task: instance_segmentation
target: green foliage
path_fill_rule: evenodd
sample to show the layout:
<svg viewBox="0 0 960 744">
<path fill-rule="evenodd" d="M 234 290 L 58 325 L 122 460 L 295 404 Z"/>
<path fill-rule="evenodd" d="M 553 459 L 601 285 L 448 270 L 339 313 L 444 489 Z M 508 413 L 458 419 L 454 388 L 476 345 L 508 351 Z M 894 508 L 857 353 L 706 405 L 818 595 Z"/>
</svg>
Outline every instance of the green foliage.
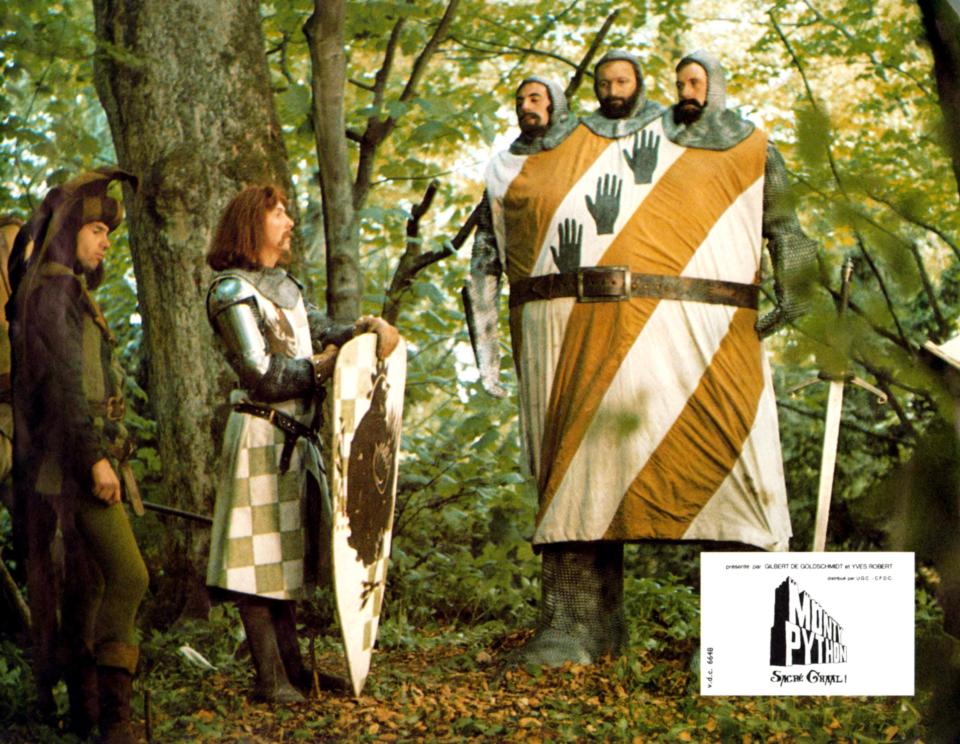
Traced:
<svg viewBox="0 0 960 744">
<path fill-rule="evenodd" d="M 28 665 L 24 657 L 24 650 L 10 640 L 0 639 L 0 720 L 10 720 L 24 717 L 27 711 L 27 706 L 30 701 L 30 696 L 24 694 L 30 683 L 30 674 Z"/>
<path fill-rule="evenodd" d="M 495 4 L 463 0 L 451 31 L 412 97 L 401 99 L 409 73 L 440 18 L 445 2 L 349 1 L 346 126 L 361 133 L 369 121 L 395 120 L 396 129 L 377 154 L 370 195 L 360 209 L 366 312 L 379 312 L 405 242 L 405 223 L 431 178 L 441 181 L 434 205 L 421 222 L 420 249 L 433 251 L 454 235 L 481 194 L 479 171 L 495 138 L 513 129 L 511 102 L 515 83 L 531 71 L 567 81 L 608 13 L 620 12 L 602 48 L 623 47 L 641 52 L 649 97 L 671 101 L 673 63 L 696 41 L 712 15 L 733 40 L 729 87 L 787 157 L 805 230 L 821 243 L 821 281 L 812 298 L 813 313 L 797 328 L 768 341 L 780 400 L 781 432 L 796 550 L 810 544 L 826 395 L 823 383 L 790 398 L 785 391 L 822 369 L 849 370 L 892 392 L 893 404 L 881 407 L 867 394 L 848 386 L 830 534 L 830 547 L 870 549 L 887 544 L 894 503 L 880 495 L 882 482 L 906 461 L 946 405 L 938 379 L 919 364 L 914 350 L 925 339 L 952 336 L 960 309 L 957 189 L 942 148 L 941 120 L 916 10 L 912 4 L 847 0 L 820 9 L 818 1 L 769 3 L 734 26 L 720 3 L 525 0 Z M 514 396 L 503 401 L 488 398 L 476 383 L 458 295 L 468 248 L 421 273 L 405 296 L 398 324 L 411 349 L 402 464 L 388 598 L 380 637 L 384 650 L 437 649 L 452 636 L 424 636 L 423 629 L 482 628 L 467 642 L 477 647 L 505 629 L 530 625 L 536 612 L 538 564 L 530 548 L 536 494 L 524 474 Z M 636 652 L 616 665 L 615 680 L 633 700 L 618 707 L 566 702 L 544 704 L 558 740 L 656 738 L 784 740 L 802 730 L 808 741 L 877 740 L 920 734 L 915 707 L 785 698 L 750 702 L 689 696 L 682 660 L 696 645 L 698 620 L 692 552 L 656 548 L 633 552 L 626 593 Z M 0 153 L 0 211 L 27 215 L 47 187 L 80 170 L 114 160 L 112 142 L 92 84 L 93 22 L 88 3 L 19 1 L 0 8 Z M 277 109 L 301 207 L 305 276 L 317 299 L 322 298 L 324 249 L 310 102 L 310 63 L 302 28 L 313 2 L 262 3 L 262 20 Z M 241 710 L 237 698 L 216 695 L 224 681 L 185 666 L 177 650 L 185 639 L 228 675 L 250 671 L 235 660 L 237 619 L 221 608 L 210 625 L 165 632 L 148 629 L 148 678 L 155 695 L 157 739 L 216 738 Z M 155 426 L 145 390 L 135 284 L 122 229 L 99 296 L 118 337 L 131 405 L 127 422 L 139 441 L 136 466 L 148 494 L 160 487 Z M 0 712 L 22 710 L 23 659 L 6 641 L 0 648 Z M 516 717 L 496 721 L 474 714 L 457 714 L 450 736 L 501 737 L 517 732 Z M 859 257 L 850 313 L 837 323 L 833 301 L 841 259 L 850 252 Z M 173 572 L 182 556 L 163 556 L 158 535 L 171 524 L 150 518 L 137 526 L 151 565 Z M 918 592 L 918 636 L 935 637 L 943 620 L 929 592 Z M 371 91 L 393 30 L 402 18 L 393 70 L 378 103 Z M 681 717 L 650 715 L 647 696 L 680 698 Z M 307 609 L 311 627 L 327 627 L 330 603 L 323 596 Z M 414 701 L 410 680 L 389 678 L 382 693 Z M 306 739 L 334 724 L 326 713 L 289 736 Z M 571 102 L 581 112 L 594 108 L 589 76 Z M 195 687 L 220 705 L 204 713 L 193 706 Z M 0 519 L 0 545 L 8 541 L 9 525 Z M 428 715 L 409 712 L 411 727 Z M 477 665 L 469 658 L 456 662 L 462 670 Z M 505 345 L 503 367 L 513 366 Z M 706 37 L 722 46 L 724 34 Z"/>
<path fill-rule="evenodd" d="M 754 80 L 783 80 L 783 68 L 790 69 L 793 83 L 769 90 L 768 97 L 793 108 L 795 138 L 788 117 L 773 123 L 774 138 L 785 153 L 795 178 L 798 207 L 807 231 L 821 243 L 821 282 L 837 293 L 840 262 L 848 253 L 857 259 L 848 316 L 838 323 L 832 297 L 821 289 L 814 294 L 811 314 L 800 326 L 800 332 L 771 344 L 781 363 L 774 367 L 778 391 L 787 390 L 820 370 L 852 373 L 881 386 L 891 397 L 891 404 L 879 407 L 872 396 L 848 384 L 835 483 L 829 543 L 849 548 L 874 548 L 884 544 L 894 505 L 877 501 L 880 484 L 909 457 L 920 436 L 935 421 L 943 394 L 940 382 L 923 369 L 914 351 L 927 337 L 941 340 L 954 334 L 959 307 L 955 290 L 957 217 L 957 186 L 951 177 L 946 155 L 931 133 L 940 114 L 931 81 L 929 52 L 921 46 L 918 9 L 908 4 L 880 9 L 868 2 L 848 2 L 828 15 L 815 3 L 781 3 L 752 49 L 754 65 L 747 73 Z M 789 398 L 781 393 L 781 429 L 796 549 L 809 545 L 817 485 L 826 384 L 819 384 Z M 918 196 L 917 183 L 933 184 Z"/>
<path fill-rule="evenodd" d="M 409 344 L 404 436 L 391 569 L 391 600 L 386 609 L 388 623 L 398 619 L 420 626 L 426 623 L 477 622 L 495 619 L 512 623 L 529 619 L 534 567 L 528 539 L 535 499 L 528 483 L 520 474 L 521 457 L 515 413 L 517 401 L 490 399 L 476 383 L 463 382 L 472 363 L 462 313 L 448 309 L 459 305 L 458 294 L 463 281 L 462 269 L 455 265 L 438 274 L 434 283 L 415 283 L 409 304 L 400 320 Z M 417 322 L 405 321 L 407 311 Z"/>
<path fill-rule="evenodd" d="M 626 613 L 634 625 L 632 630 L 637 645 L 648 650 L 662 653 L 684 649 L 689 654 L 692 650 L 689 643 L 699 638 L 699 597 L 690 586 L 690 578 L 668 575 L 662 578 L 628 576 L 625 582 Z"/>
<path fill-rule="evenodd" d="M 184 740 L 199 735 L 216 739 L 222 724 L 215 719 L 239 715 L 241 700 L 221 694 L 220 690 L 229 676 L 245 678 L 250 668 L 249 659 L 238 659 L 238 652 L 243 641 L 242 628 L 236 609 L 231 603 L 214 607 L 207 622 L 182 622 L 165 631 L 153 630 L 142 643 L 141 653 L 143 660 L 135 709 L 142 703 L 143 691 L 149 689 L 151 696 L 151 719 L 154 737 L 161 741 Z M 185 646 L 202 655 L 216 670 L 212 671 L 191 663 L 182 650 Z M 197 704 L 202 699 L 206 704 Z"/>
<path fill-rule="evenodd" d="M 48 186 L 61 182 L 78 171 L 115 160 L 105 116 L 98 102 L 93 83 L 92 56 L 94 49 L 93 20 L 89 3 L 70 1 L 54 4 L 26 2 L 4 4 L 0 13 L 0 67 L 3 71 L 0 87 L 0 213 L 14 212 L 25 219 Z"/>
</svg>

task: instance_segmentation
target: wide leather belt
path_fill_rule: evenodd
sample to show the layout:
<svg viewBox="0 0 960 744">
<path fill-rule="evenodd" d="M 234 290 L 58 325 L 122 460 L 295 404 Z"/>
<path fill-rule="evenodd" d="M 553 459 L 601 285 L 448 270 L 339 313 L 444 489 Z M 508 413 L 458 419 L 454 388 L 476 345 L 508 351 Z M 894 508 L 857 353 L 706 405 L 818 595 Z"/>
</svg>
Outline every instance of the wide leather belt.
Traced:
<svg viewBox="0 0 960 744">
<path fill-rule="evenodd" d="M 269 406 L 245 402 L 234 404 L 234 408 L 237 412 L 249 414 L 265 419 L 285 433 L 297 437 L 302 437 L 313 442 L 317 442 L 317 434 L 309 427 L 301 423 L 292 417 Z"/>
<path fill-rule="evenodd" d="M 578 302 L 603 302 L 627 300 L 634 297 L 647 297 L 728 305 L 753 309 L 757 309 L 759 289 L 757 285 L 702 278 L 647 274 L 635 274 L 623 266 L 582 267 L 578 271 L 524 278 L 511 282 L 509 307 L 515 307 L 531 301 L 546 300 L 564 297 L 575 297 Z"/>
<path fill-rule="evenodd" d="M 246 402 L 235 403 L 233 408 L 238 412 L 263 418 L 283 432 L 285 441 L 281 453 L 281 457 L 279 465 L 279 473 L 283 474 L 288 471 L 295 442 L 299 438 L 303 438 L 319 446 L 319 439 L 317 433 L 311 428 L 301 423 L 294 418 L 269 406 Z"/>
</svg>

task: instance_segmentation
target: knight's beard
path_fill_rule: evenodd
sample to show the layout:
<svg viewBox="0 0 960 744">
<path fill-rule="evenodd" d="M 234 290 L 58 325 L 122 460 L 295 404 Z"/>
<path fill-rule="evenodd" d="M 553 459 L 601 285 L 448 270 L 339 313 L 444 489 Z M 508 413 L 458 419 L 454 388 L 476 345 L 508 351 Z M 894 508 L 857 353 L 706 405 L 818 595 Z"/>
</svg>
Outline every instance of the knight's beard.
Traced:
<svg viewBox="0 0 960 744">
<path fill-rule="evenodd" d="M 695 99 L 683 99 L 676 104 L 673 110 L 673 116 L 675 124 L 685 125 L 689 125 L 700 119 L 703 114 L 706 104 L 702 104 Z"/>
<path fill-rule="evenodd" d="M 543 122 L 540 116 L 531 112 L 520 117 L 518 123 L 523 137 L 528 140 L 532 140 L 545 134 L 547 127 Z"/>
<path fill-rule="evenodd" d="M 609 96 L 599 99 L 599 104 L 601 113 L 605 118 L 612 119 L 620 119 L 627 118 L 633 110 L 640 95 L 639 87 L 632 95 L 627 98 Z"/>
<path fill-rule="evenodd" d="M 282 240 L 280 246 L 280 252 L 278 261 L 278 265 L 285 265 L 289 264 L 292 258 L 291 239 L 291 235 L 286 235 Z"/>
</svg>

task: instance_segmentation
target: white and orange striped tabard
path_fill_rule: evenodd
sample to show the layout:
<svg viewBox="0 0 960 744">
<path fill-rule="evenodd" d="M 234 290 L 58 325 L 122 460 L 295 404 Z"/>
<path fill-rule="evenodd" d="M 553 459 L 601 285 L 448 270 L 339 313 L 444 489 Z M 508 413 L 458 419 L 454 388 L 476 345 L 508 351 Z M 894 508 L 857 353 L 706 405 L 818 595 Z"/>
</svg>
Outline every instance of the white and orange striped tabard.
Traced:
<svg viewBox="0 0 960 744">
<path fill-rule="evenodd" d="M 736 541 L 772 550 L 787 549 L 790 532 L 775 399 L 769 366 L 755 329 L 756 310 L 716 304 L 649 298 L 593 303 L 560 298 L 528 302 L 511 310 L 513 350 L 520 386 L 522 433 L 529 464 L 539 486 L 539 508 L 534 543 L 656 538 Z M 501 153 L 490 164 L 486 178 L 495 231 L 509 280 L 558 272 L 550 246 L 559 248 L 558 225 L 571 218 L 582 227 L 581 266 L 627 265 L 635 273 L 664 274 L 756 284 L 760 277 L 762 200 L 768 141 L 760 129 L 726 152 L 684 148 L 660 137 L 658 159 L 651 183 L 637 185 L 626 157 L 634 138 L 606 139 L 580 125 L 559 147 L 529 156 Z M 606 177 L 620 189 L 619 210 L 611 232 L 602 235 L 586 204 Z M 663 135 L 659 118 L 644 129 L 649 135 Z"/>
</svg>

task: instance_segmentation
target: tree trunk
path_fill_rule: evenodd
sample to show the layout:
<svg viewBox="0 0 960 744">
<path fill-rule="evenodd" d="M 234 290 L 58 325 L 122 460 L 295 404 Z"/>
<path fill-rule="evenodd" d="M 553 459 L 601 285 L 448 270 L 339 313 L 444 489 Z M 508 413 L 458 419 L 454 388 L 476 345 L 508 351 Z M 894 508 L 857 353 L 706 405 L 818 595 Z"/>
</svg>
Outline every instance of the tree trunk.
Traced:
<svg viewBox="0 0 960 744">
<path fill-rule="evenodd" d="M 346 80 L 346 60 L 344 50 L 344 28 L 345 0 L 315 0 L 314 11 L 303 28 L 309 43 L 312 65 L 313 116 L 323 207 L 324 228 L 326 241 L 327 297 L 327 314 L 340 321 L 352 320 L 360 315 L 361 277 L 359 262 L 359 227 L 352 194 L 352 183 L 346 135 L 343 93 Z"/>
<path fill-rule="evenodd" d="M 120 166 L 141 178 L 138 194 L 126 193 L 130 237 L 148 364 L 148 392 L 157 421 L 167 503 L 194 511 L 211 513 L 222 419 L 214 415 L 232 379 L 215 348 L 205 313 L 205 296 L 211 275 L 203 258 L 219 216 L 229 199 L 246 184 L 271 180 L 291 192 L 286 155 L 274 107 L 257 0 L 93 0 L 99 46 L 94 65 L 97 91 L 108 117 Z M 191 554 L 196 579 L 201 579 L 209 540 L 203 529 L 170 531 L 181 555 Z M 188 615 L 205 610 L 201 583 L 194 581 L 186 597 Z"/>
<path fill-rule="evenodd" d="M 944 140 L 951 156 L 953 170 L 960 190 L 960 5 L 944 0 L 919 0 L 918 4 L 922 13 L 924 27 L 934 58 L 934 69 L 944 122 Z"/>
</svg>

